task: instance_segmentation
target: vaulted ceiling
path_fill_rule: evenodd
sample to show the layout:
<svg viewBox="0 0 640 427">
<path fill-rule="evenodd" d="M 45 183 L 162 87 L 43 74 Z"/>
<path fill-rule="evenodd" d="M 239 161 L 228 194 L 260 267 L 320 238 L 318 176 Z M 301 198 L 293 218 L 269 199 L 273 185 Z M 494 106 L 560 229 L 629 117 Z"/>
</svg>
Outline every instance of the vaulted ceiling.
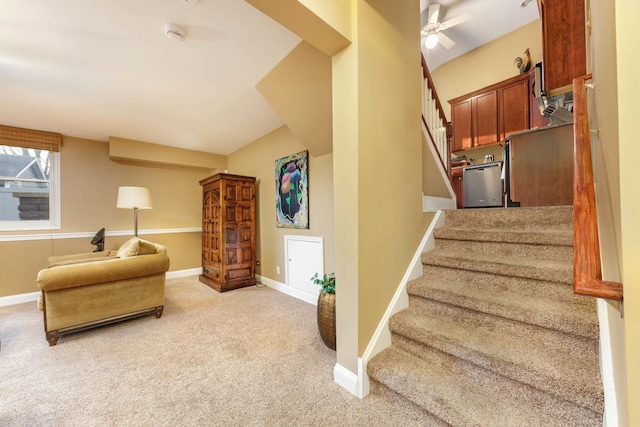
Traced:
<svg viewBox="0 0 640 427">
<path fill-rule="evenodd" d="M 227 155 L 282 125 L 283 121 L 255 88 L 256 84 L 300 42 L 300 38 L 242 0 L 119 0 L 97 1 L 75 0 L 0 0 L 0 114 L 0 124 L 57 132 L 67 135 L 105 141 L 112 136 Z M 472 19 L 447 31 L 447 35 L 456 41 L 456 46 L 448 52 L 440 46 L 424 54 L 432 68 L 450 59 L 537 18 L 536 2 L 526 8 L 520 7 L 521 0 L 440 0 L 442 18 L 446 19 L 468 10 L 474 15 Z M 185 41 L 176 41 L 165 36 L 166 23 L 178 24 L 185 31 Z M 429 0 L 420 0 L 420 8 L 427 9 Z"/>
</svg>

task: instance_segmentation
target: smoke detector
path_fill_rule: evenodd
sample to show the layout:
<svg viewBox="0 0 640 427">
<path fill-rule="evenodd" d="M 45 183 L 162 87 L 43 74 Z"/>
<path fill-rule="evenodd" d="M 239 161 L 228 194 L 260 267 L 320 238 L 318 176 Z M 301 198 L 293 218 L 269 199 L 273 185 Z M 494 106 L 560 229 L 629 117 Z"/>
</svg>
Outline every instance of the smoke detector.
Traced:
<svg viewBox="0 0 640 427">
<path fill-rule="evenodd" d="M 165 25 L 165 35 L 169 38 L 173 40 L 180 41 L 184 41 L 186 38 L 186 34 L 185 30 L 175 24 L 169 23 Z"/>
</svg>

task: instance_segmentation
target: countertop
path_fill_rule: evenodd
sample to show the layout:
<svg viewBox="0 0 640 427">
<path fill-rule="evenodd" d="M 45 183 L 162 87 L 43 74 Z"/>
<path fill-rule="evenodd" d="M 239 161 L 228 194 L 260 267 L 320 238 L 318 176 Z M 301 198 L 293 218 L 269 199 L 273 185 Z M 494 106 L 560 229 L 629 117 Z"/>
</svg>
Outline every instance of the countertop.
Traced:
<svg viewBox="0 0 640 427">
<path fill-rule="evenodd" d="M 546 126 L 528 130 L 516 133 L 510 134 L 508 135 L 507 140 L 509 140 L 514 137 L 518 136 L 531 134 L 533 133 L 545 131 L 565 126 L 573 126 L 573 123 L 564 123 L 562 124 L 561 124 Z"/>
</svg>

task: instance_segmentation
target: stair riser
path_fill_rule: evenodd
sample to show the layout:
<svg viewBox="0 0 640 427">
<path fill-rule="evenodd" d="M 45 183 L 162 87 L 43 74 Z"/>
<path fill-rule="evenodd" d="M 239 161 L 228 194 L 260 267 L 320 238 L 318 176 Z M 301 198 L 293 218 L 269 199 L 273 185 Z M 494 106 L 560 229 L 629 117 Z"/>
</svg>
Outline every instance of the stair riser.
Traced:
<svg viewBox="0 0 640 427">
<path fill-rule="evenodd" d="M 446 211 L 445 218 L 445 226 L 452 227 L 491 229 L 556 230 L 561 229 L 570 230 L 573 226 L 573 211 L 571 207 L 546 207 L 544 208 L 516 208 L 506 209 L 502 208 L 486 209 L 470 209 Z"/>
<path fill-rule="evenodd" d="M 564 301 L 573 305 L 578 304 L 582 305 L 593 306 L 593 299 L 586 297 L 573 294 L 572 286 L 564 283 L 542 281 L 533 279 L 522 278 L 489 273 L 484 273 L 430 265 L 423 265 L 423 276 L 429 278 L 445 278 L 450 281 L 454 281 L 466 283 L 470 286 L 475 288 L 480 287 L 484 288 L 488 292 L 503 292 L 507 291 L 519 293 L 525 296 L 532 296 L 543 295 L 547 298 L 552 298 L 558 301 Z"/>
<path fill-rule="evenodd" d="M 487 315 L 498 316 L 505 319 L 528 324 L 566 334 L 570 334 L 594 340 L 598 338 L 598 323 L 590 319 L 583 321 L 578 321 L 570 316 L 546 316 L 538 315 L 534 317 L 530 316 L 527 312 L 515 310 L 505 306 L 486 304 L 479 302 L 462 298 L 457 299 L 453 296 L 442 293 L 435 293 L 426 296 L 409 294 L 409 303 L 418 306 L 424 299 L 438 303 L 445 304 L 467 310 L 472 310 Z"/>
<path fill-rule="evenodd" d="M 414 418 L 416 419 L 416 425 L 422 425 L 432 427 L 450 427 L 450 425 L 441 420 L 418 405 L 379 382 L 372 379 L 370 381 L 370 394 L 378 396 L 382 396 L 394 403 L 397 406 L 401 407 Z"/>
<path fill-rule="evenodd" d="M 545 231 L 535 230 L 528 231 L 516 230 L 479 229 L 469 228 L 449 228 L 446 227 L 434 229 L 434 239 L 441 239 L 471 241 L 501 242 L 561 246 L 573 246 L 573 230 L 549 230 Z"/>
<path fill-rule="evenodd" d="M 422 255 L 422 264 L 454 268 L 477 272 L 491 273 L 501 275 L 525 278 L 570 284 L 573 284 L 573 271 L 570 265 L 543 268 L 526 265 L 510 265 L 500 263 L 501 259 L 497 256 L 494 262 L 482 262 L 473 260 L 461 259 L 455 259 L 446 257 L 434 256 L 428 252 Z"/>
<path fill-rule="evenodd" d="M 495 427 L 520 425 L 543 426 L 602 426 L 602 416 L 588 409 L 557 398 L 534 388 L 483 369 L 475 365 L 430 348 L 422 353 L 423 358 L 408 359 L 404 357 L 398 361 L 399 369 L 392 365 L 394 359 L 386 358 L 385 351 L 371 360 L 367 368 L 368 373 L 373 380 L 403 396 L 419 407 L 454 426 L 490 426 Z M 409 348 L 411 344 L 407 342 L 402 345 Z M 505 406 L 503 402 L 510 402 L 510 406 Z"/>
<path fill-rule="evenodd" d="M 496 257 L 506 257 L 522 259 L 531 258 L 542 260 L 550 260 L 560 262 L 572 263 L 573 259 L 573 248 L 566 246 L 534 245 L 514 243 L 494 242 L 487 242 L 435 239 L 435 250 L 441 250 L 464 253 L 469 252 L 483 254 L 491 254 Z"/>
<path fill-rule="evenodd" d="M 596 368 L 592 374 L 596 377 L 588 385 L 577 382 L 566 382 L 548 371 L 554 371 L 554 366 L 533 365 L 529 366 L 524 361 L 512 362 L 507 358 L 517 358 L 521 355 L 511 353 L 516 349 L 506 351 L 507 359 L 493 357 L 482 351 L 471 348 L 472 342 L 457 342 L 434 330 L 424 335 L 410 325 L 405 325 L 398 316 L 393 316 L 389 324 L 389 328 L 392 334 L 392 343 L 419 357 L 435 349 L 465 360 L 478 366 L 561 398 L 595 410 L 602 410 L 602 395 L 598 394 L 599 376 Z M 535 347 L 546 348 L 556 348 L 564 354 L 576 354 L 576 358 L 583 362 L 597 367 L 598 353 L 597 341 L 553 331 L 489 315 L 478 313 L 471 314 L 465 310 L 419 298 L 411 298 L 410 303 L 410 310 L 427 311 L 434 317 L 464 324 L 471 330 L 485 331 L 489 330 L 504 337 L 517 336 L 525 336 L 530 343 L 535 343 Z M 405 347 L 406 342 L 410 343 L 411 347 Z"/>
</svg>

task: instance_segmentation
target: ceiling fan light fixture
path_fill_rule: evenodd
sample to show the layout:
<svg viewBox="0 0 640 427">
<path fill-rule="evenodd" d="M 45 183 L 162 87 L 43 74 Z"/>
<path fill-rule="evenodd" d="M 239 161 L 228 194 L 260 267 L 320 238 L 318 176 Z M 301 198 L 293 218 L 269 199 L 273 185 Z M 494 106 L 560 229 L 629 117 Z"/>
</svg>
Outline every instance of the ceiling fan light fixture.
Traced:
<svg viewBox="0 0 640 427">
<path fill-rule="evenodd" d="M 424 43 L 426 48 L 428 49 L 432 49 L 436 47 L 438 43 L 438 37 L 436 33 L 429 33 L 425 39 Z"/>
</svg>

